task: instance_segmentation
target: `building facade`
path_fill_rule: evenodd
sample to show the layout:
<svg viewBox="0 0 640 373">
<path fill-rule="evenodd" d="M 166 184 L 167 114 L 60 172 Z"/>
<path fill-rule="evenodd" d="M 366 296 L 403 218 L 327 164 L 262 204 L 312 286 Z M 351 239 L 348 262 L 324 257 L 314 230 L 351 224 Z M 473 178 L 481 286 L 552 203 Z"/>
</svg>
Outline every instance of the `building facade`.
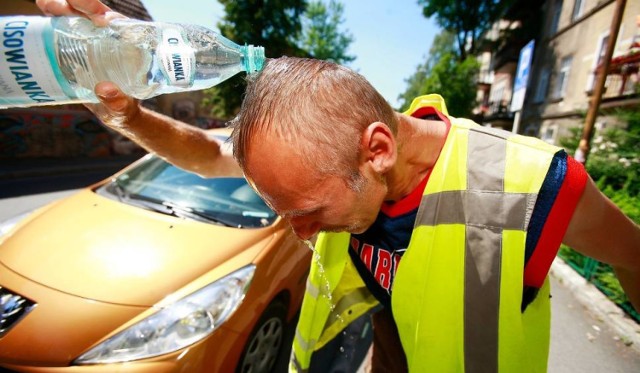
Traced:
<svg viewBox="0 0 640 373">
<path fill-rule="evenodd" d="M 596 73 L 604 58 L 616 4 L 616 0 L 546 0 L 537 4 L 540 16 L 538 30 L 520 33 L 520 39 L 502 41 L 511 48 L 486 48 L 479 56 L 481 71 L 478 81 L 478 97 L 480 105 L 476 111 L 482 124 L 512 130 L 514 115 L 509 109 L 517 63 L 517 52 L 529 40 L 535 40 L 535 48 L 524 102 L 518 127 L 518 133 L 539 137 L 551 143 L 558 144 L 560 139 L 570 135 L 570 129 L 583 126 L 584 118 L 590 104 L 596 80 Z M 608 73 L 600 111 L 596 124 L 597 129 L 617 124 L 616 119 L 610 113 L 613 108 L 640 104 L 638 77 L 638 67 L 640 59 L 640 1 L 627 1 L 612 60 L 612 65 Z M 487 34 L 488 46 L 495 46 L 494 39 L 503 34 L 506 27 L 519 28 L 528 21 L 524 19 L 520 24 L 502 21 L 494 25 L 494 30 Z"/>
<path fill-rule="evenodd" d="M 596 72 L 605 55 L 616 4 L 616 0 L 549 0 L 544 4 L 545 20 L 534 57 L 530 79 L 522 115 L 522 133 L 537 135 L 546 141 L 557 144 L 561 138 L 570 135 L 570 128 L 583 126 L 585 113 L 588 111 L 596 81 Z M 622 68 L 616 72 L 610 69 L 606 80 L 602 103 L 596 125 L 596 130 L 616 124 L 616 118 L 610 115 L 612 108 L 638 104 L 637 61 L 634 68 L 626 71 Z M 640 31 L 637 21 L 640 14 L 640 1 L 627 1 L 614 50 L 613 60 L 634 53 L 634 43 L 639 41 Z"/>
</svg>

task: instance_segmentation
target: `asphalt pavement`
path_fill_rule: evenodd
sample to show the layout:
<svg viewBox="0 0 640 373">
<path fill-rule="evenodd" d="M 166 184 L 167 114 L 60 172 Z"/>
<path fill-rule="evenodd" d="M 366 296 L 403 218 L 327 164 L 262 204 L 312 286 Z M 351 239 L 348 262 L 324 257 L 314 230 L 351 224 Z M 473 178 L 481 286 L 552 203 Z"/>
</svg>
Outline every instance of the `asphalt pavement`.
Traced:
<svg viewBox="0 0 640 373">
<path fill-rule="evenodd" d="M 549 369 L 550 373 L 571 373 L 575 372 L 590 373 L 640 373 L 640 325 L 627 316 L 591 284 L 587 282 L 561 260 L 556 259 L 551 270 L 552 288 L 552 336 Z M 0 160 L 0 199 L 11 200 L 16 206 L 26 196 L 84 187 L 107 177 L 140 157 L 139 155 L 104 158 Z M 357 372 L 365 372 L 364 367 Z"/>
</svg>

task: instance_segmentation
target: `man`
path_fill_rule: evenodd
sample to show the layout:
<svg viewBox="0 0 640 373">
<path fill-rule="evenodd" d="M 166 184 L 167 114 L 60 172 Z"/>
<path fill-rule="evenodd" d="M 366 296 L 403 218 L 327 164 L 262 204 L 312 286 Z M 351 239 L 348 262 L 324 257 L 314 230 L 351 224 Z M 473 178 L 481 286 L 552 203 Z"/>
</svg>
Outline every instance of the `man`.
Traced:
<svg viewBox="0 0 640 373">
<path fill-rule="evenodd" d="M 438 372 L 545 371 L 549 340 L 549 288 L 546 273 L 561 241 L 594 258 L 612 265 L 636 309 L 640 307 L 640 230 L 599 192 L 582 167 L 560 150 L 538 140 L 484 128 L 465 120 L 449 117 L 441 97 L 434 95 L 420 97 L 406 114 L 396 113 L 365 79 L 350 70 L 324 61 L 283 58 L 269 61 L 262 72 L 251 80 L 239 116 L 234 120 L 233 153 L 245 176 L 270 206 L 289 223 L 300 239 L 308 240 L 317 235 L 316 251 L 294 344 L 293 369 L 306 372 L 313 353 L 355 319 L 380 303 L 386 307 L 374 317 L 373 371 L 434 371 Z M 95 90 L 102 103 L 91 108 L 106 124 L 178 166 L 205 176 L 239 172 L 236 164 L 218 141 L 203 131 L 146 110 L 109 83 L 99 83 Z M 38 0 L 39 7 L 50 15 L 82 14 L 100 25 L 118 16 L 96 0 Z"/>
</svg>

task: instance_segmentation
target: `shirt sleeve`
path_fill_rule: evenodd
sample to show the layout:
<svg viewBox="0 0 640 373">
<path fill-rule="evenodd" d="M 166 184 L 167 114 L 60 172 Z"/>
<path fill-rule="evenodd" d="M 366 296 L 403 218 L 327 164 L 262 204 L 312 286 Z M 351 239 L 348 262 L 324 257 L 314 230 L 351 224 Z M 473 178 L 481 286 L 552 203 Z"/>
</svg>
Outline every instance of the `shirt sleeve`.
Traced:
<svg viewBox="0 0 640 373">
<path fill-rule="evenodd" d="M 555 155 L 538 197 L 527 233 L 525 253 L 524 286 L 538 288 L 542 286 L 560 246 L 576 207 L 584 190 L 588 176 L 582 164 L 569 156 L 563 150 Z"/>
</svg>

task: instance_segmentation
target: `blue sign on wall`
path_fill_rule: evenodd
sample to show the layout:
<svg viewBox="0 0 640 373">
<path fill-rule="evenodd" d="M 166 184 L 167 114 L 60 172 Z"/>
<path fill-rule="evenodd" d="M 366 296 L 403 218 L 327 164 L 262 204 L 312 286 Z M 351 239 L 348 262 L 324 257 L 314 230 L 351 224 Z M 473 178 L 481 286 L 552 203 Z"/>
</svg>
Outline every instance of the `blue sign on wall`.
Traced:
<svg viewBox="0 0 640 373">
<path fill-rule="evenodd" d="M 526 91 L 531 68 L 531 65 L 535 43 L 532 39 L 528 44 L 523 47 L 520 52 L 517 70 L 514 85 L 510 110 L 513 111 L 517 111 L 521 110 L 523 105 Z"/>
</svg>

